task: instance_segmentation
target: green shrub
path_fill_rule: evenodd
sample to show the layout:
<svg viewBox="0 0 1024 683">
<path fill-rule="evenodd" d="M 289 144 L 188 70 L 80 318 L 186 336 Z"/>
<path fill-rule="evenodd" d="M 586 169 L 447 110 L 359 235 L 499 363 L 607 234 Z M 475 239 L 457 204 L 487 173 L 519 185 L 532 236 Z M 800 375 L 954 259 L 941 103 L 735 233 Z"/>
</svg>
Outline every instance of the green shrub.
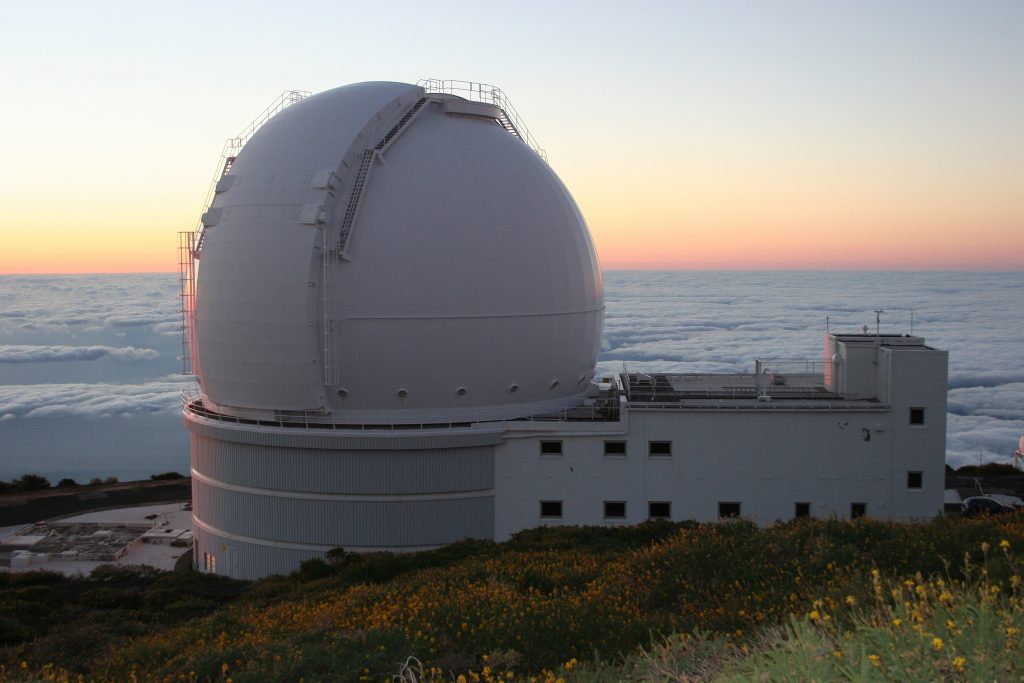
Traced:
<svg viewBox="0 0 1024 683">
<path fill-rule="evenodd" d="M 164 480 L 178 480 L 185 479 L 185 476 L 175 471 L 166 472 L 158 474 L 150 475 L 150 479 L 159 481 Z"/>
</svg>

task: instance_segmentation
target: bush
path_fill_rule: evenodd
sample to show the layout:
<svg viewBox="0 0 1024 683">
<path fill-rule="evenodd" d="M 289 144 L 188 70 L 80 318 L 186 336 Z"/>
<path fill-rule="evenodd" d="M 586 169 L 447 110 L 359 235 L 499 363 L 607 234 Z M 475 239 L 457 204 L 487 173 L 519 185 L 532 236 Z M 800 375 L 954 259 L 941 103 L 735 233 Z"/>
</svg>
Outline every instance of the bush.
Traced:
<svg viewBox="0 0 1024 683">
<path fill-rule="evenodd" d="M 294 573 L 300 581 L 306 582 L 324 578 L 332 574 L 331 568 L 322 559 L 316 558 L 312 558 L 301 563 L 299 569 Z"/>
<path fill-rule="evenodd" d="M 717 673 L 738 680 L 831 680 L 847 664 L 855 671 L 847 680 L 963 680 L 1021 680 L 1019 643 L 1024 555 L 1024 515 L 979 519 L 938 519 L 922 524 L 807 519 L 760 529 L 748 522 L 659 524 L 611 528 L 554 528 L 525 531 L 507 544 L 470 540 L 423 553 L 353 555 L 342 548 L 304 563 L 298 572 L 249 584 L 199 573 L 140 573 L 109 567 L 85 581 L 15 586 L 0 574 L 0 615 L 19 614 L 19 622 L 2 625 L 10 639 L 26 638 L 19 628 L 31 626 L 34 639 L 0 653 L 0 666 L 52 661 L 64 651 L 60 664 L 90 680 L 177 680 L 183 671 L 194 680 L 390 680 L 410 654 L 418 658 L 420 682 L 452 681 L 473 668 L 482 682 L 515 668 L 511 679 L 606 683 L 621 680 L 689 680 Z M 79 655 L 75 631 L 95 626 L 107 635 Z M 654 670 L 644 670 L 638 646 L 655 655 Z M 23 624 L 33 610 L 46 613 L 46 619 Z M 772 653 L 756 665 L 748 653 Z M 985 655 L 987 641 L 1003 651 Z M 904 654 L 913 671 L 899 670 Z M 119 591 L 128 608 L 115 607 Z M 670 649 L 651 648 L 651 643 L 673 644 Z"/>
<path fill-rule="evenodd" d="M 36 474 L 25 474 L 13 483 L 22 491 L 32 491 L 45 490 L 51 488 L 51 484 L 47 478 Z"/>
<path fill-rule="evenodd" d="M 163 473 L 151 475 L 150 479 L 155 481 L 170 480 L 179 480 L 187 478 L 180 473 L 173 471 Z"/>
<path fill-rule="evenodd" d="M 72 478 L 63 478 L 57 483 L 57 488 L 67 488 L 74 487 L 78 485 L 76 481 Z"/>
<path fill-rule="evenodd" d="M 956 473 L 960 475 L 1006 476 L 1018 476 L 1023 473 L 1011 464 L 999 463 L 988 463 L 981 465 L 968 465 L 957 468 Z"/>
</svg>

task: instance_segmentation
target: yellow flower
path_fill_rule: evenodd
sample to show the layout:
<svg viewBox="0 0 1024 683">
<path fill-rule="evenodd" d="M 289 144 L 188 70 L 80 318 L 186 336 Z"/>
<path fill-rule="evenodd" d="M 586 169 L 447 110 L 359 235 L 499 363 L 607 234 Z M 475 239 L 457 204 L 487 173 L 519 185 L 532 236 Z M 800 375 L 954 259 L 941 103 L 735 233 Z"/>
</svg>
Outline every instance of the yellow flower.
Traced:
<svg viewBox="0 0 1024 683">
<path fill-rule="evenodd" d="M 1007 627 L 1006 629 L 1006 633 L 1008 637 L 1012 637 L 1018 633 L 1017 629 L 1013 627 Z"/>
<path fill-rule="evenodd" d="M 952 663 L 955 669 L 959 672 L 963 672 L 966 663 L 966 659 L 962 656 L 958 656 L 953 659 Z"/>
<path fill-rule="evenodd" d="M 850 606 L 854 606 L 856 604 L 856 600 L 854 596 L 850 595 L 847 595 L 845 599 L 846 604 Z"/>
<path fill-rule="evenodd" d="M 873 666 L 880 667 L 880 657 L 876 654 L 869 654 L 868 658 Z"/>
<path fill-rule="evenodd" d="M 902 622 L 902 620 L 901 619 L 897 617 L 892 620 L 892 624 L 897 627 L 901 626 Z"/>
<path fill-rule="evenodd" d="M 935 651 L 942 651 L 944 648 L 944 643 L 942 639 L 938 637 L 934 637 L 932 640 L 932 646 Z"/>
<path fill-rule="evenodd" d="M 816 610 L 812 610 L 809 614 L 809 618 L 813 621 L 818 621 L 820 618 L 820 613 Z"/>
<path fill-rule="evenodd" d="M 838 659 L 843 659 L 843 652 L 837 649 L 832 652 L 833 656 Z"/>
<path fill-rule="evenodd" d="M 1008 540 L 1004 539 L 999 542 L 999 547 L 1005 550 L 1007 550 L 1010 548 L 1010 544 Z"/>
</svg>

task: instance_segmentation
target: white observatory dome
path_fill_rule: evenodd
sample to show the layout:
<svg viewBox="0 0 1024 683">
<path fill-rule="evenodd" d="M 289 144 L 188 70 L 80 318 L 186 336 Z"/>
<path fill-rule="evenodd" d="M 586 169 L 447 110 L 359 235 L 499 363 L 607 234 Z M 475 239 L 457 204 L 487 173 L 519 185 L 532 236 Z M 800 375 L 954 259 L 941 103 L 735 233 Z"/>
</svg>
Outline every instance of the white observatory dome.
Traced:
<svg viewBox="0 0 1024 683">
<path fill-rule="evenodd" d="M 571 195 L 545 161 L 527 144 L 503 106 L 404 83 L 372 82 L 341 87 L 304 99 L 271 118 L 244 146 L 221 179 L 210 210 L 204 215 L 195 306 L 196 369 L 205 402 L 213 410 L 240 416 L 317 415 L 336 423 L 393 424 L 512 418 L 580 404 L 593 376 L 603 319 L 603 289 L 597 257 L 584 220 Z"/>
</svg>

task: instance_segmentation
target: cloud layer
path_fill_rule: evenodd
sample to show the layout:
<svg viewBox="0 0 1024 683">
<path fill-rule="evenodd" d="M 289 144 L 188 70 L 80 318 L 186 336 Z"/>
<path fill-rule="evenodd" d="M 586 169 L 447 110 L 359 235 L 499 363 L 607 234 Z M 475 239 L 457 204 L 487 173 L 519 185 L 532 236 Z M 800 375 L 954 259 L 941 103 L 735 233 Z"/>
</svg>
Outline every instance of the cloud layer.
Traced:
<svg viewBox="0 0 1024 683">
<path fill-rule="evenodd" d="M 180 381 L 155 381 L 142 384 L 60 384 L 6 385 L 0 386 L 0 421 L 16 418 L 105 417 L 160 413 L 173 413 L 180 410 L 180 390 L 191 382 L 183 377 Z"/>
<path fill-rule="evenodd" d="M 16 337 L 30 335 L 67 335 L 90 330 L 141 328 L 165 324 L 179 324 L 178 280 L 174 274 L 129 274 L 125 275 L 78 275 L 74 276 L 18 275 L 0 277 L 0 341 L 16 341 Z"/>
<path fill-rule="evenodd" d="M 26 363 L 52 361 L 89 361 L 107 358 L 124 361 L 139 360 L 151 360 L 160 356 L 155 349 L 131 347 L 87 346 L 0 345 L 0 363 Z"/>
<path fill-rule="evenodd" d="M 598 375 L 611 375 L 624 369 L 669 372 L 751 372 L 756 359 L 821 359 L 826 323 L 834 331 L 848 332 L 875 327 L 878 308 L 884 332 L 911 332 L 923 336 L 931 346 L 949 350 L 948 461 L 956 466 L 981 460 L 1008 462 L 1024 427 L 1024 340 L 1024 273 L 753 272 L 606 272 L 606 312 Z M 0 276 L 0 346 L 0 419 L 0 423 L 20 418 L 127 415 L 157 412 L 175 421 L 181 381 L 167 376 L 175 370 L 179 326 L 177 276 L 170 274 L 149 275 L 37 276 Z M 151 377 L 131 375 L 146 363 L 62 364 L 59 373 L 42 360 L 92 360 L 100 358 L 150 361 Z M 94 369 L 92 375 L 68 376 L 78 365 Z M 67 345 L 74 338 L 80 346 Z"/>
</svg>

